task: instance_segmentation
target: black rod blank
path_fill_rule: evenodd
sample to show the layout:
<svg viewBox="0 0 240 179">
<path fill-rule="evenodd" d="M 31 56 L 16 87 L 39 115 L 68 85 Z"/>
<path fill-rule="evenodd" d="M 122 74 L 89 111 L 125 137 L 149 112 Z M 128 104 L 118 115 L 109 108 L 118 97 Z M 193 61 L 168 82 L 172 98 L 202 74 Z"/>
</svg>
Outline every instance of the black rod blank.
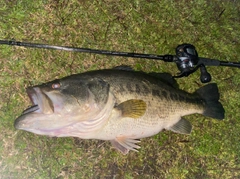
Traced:
<svg viewBox="0 0 240 179">
<path fill-rule="evenodd" d="M 0 40 L 0 44 L 10 45 L 15 46 L 21 46 L 35 48 L 40 48 L 49 49 L 60 50 L 78 52 L 91 53 L 104 55 L 119 56 L 125 57 L 142 58 L 160 60 L 164 60 L 165 62 L 166 56 L 164 55 L 159 55 L 149 54 L 137 53 L 121 52 L 113 51 L 101 50 L 86 48 L 71 47 L 65 46 L 60 46 L 50 45 L 44 44 L 30 43 L 15 41 L 10 41 Z"/>
</svg>

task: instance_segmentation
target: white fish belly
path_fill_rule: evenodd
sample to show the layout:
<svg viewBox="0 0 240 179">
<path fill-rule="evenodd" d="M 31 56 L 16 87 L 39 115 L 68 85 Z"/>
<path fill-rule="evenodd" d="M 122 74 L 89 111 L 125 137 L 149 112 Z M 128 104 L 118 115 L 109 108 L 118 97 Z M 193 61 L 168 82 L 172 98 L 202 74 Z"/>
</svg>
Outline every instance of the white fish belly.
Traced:
<svg viewBox="0 0 240 179">
<path fill-rule="evenodd" d="M 124 137 L 134 139 L 138 139 L 147 137 L 152 136 L 158 133 L 166 127 L 166 119 L 154 118 L 156 119 L 146 119 L 146 117 L 144 117 L 136 119 L 126 117 L 124 118 L 114 120 L 107 121 L 109 122 L 101 129 L 96 137 L 98 138 L 96 139 L 107 140 L 112 140 L 118 137 Z M 173 123 L 172 125 L 177 122 L 180 118 L 181 117 L 175 117 L 175 119 L 171 119 L 169 120 Z M 168 124 L 169 126 L 169 122 L 168 120 Z"/>
</svg>

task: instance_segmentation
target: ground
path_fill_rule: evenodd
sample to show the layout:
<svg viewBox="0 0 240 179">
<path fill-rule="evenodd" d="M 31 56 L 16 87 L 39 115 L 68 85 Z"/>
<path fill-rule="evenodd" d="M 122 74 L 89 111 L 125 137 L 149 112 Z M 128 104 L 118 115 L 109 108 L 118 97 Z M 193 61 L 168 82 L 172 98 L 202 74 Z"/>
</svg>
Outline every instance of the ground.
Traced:
<svg viewBox="0 0 240 179">
<path fill-rule="evenodd" d="M 84 140 L 76 138 L 52 138 L 45 136 L 41 136 L 14 129 L 14 121 L 30 103 L 25 91 L 26 87 L 69 75 L 95 69 L 111 68 L 122 64 L 131 66 L 136 70 L 141 70 L 147 72 L 166 72 L 176 75 L 178 71 L 176 64 L 159 61 L 107 56 L 92 54 L 20 47 L 1 45 L 0 60 L 0 178 L 55 178 L 59 179 L 80 178 L 180 178 L 240 178 L 240 147 L 239 143 L 240 129 L 239 96 L 240 78 L 240 72 L 238 68 L 222 67 L 207 67 L 208 71 L 212 76 L 212 82 L 219 84 L 220 100 L 226 111 L 224 120 L 219 121 L 199 115 L 191 115 L 186 117 L 194 127 L 191 135 L 181 135 L 168 131 L 164 131 L 152 137 L 141 140 L 141 148 L 138 153 L 132 151 L 127 155 L 123 155 L 112 148 L 109 142 L 97 140 Z M 175 54 L 175 47 L 182 43 L 190 43 L 195 45 L 200 57 L 204 57 L 226 61 L 238 62 L 240 51 L 240 2 L 233 0 L 216 0 L 180 1 L 164 0 L 160 1 L 150 0 L 129 0 L 117 1 L 107 0 L 103 1 L 99 0 L 87 1 L 83 0 L 59 1 L 1 0 L 0 5 L 0 40 L 10 40 L 14 39 L 19 41 L 109 50 L 155 54 L 161 55 L 168 54 Z M 198 71 L 188 77 L 177 79 L 179 88 L 189 92 L 193 92 L 203 85 L 199 80 L 200 72 Z"/>
</svg>

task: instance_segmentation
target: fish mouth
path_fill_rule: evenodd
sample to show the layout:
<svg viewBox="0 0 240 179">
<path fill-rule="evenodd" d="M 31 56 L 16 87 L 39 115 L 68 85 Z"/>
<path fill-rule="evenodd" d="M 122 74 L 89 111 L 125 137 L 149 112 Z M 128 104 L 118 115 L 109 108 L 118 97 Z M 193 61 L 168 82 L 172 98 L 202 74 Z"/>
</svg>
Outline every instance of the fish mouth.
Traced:
<svg viewBox="0 0 240 179">
<path fill-rule="evenodd" d="M 30 113 L 36 111 L 38 112 L 39 111 L 40 113 L 41 109 L 39 107 L 37 98 L 37 94 L 35 90 L 33 89 L 35 88 L 27 88 L 26 91 L 30 100 L 32 103 L 32 105 L 30 106 L 22 112 L 22 115 Z"/>
<path fill-rule="evenodd" d="M 28 87 L 26 91 L 32 103 L 33 104 L 22 112 L 22 115 L 28 114 L 34 112 L 44 114 L 50 114 L 54 112 L 54 109 L 52 101 L 50 99 L 47 94 L 42 91 L 39 87 Z"/>
<path fill-rule="evenodd" d="M 54 113 L 54 108 L 53 103 L 47 94 L 42 90 L 38 87 L 30 87 L 26 89 L 27 95 L 28 93 L 29 98 L 32 103 L 33 104 L 22 112 L 21 116 L 16 119 L 14 124 L 15 128 L 19 129 L 21 125 L 20 124 L 25 122 L 23 122 L 27 117 L 31 117 L 31 115 L 45 115 Z"/>
</svg>

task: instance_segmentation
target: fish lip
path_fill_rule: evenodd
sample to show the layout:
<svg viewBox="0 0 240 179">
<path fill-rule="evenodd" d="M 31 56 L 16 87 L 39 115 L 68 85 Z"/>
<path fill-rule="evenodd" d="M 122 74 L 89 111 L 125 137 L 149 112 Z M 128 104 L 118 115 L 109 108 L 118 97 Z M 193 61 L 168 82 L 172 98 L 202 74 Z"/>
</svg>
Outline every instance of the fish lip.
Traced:
<svg viewBox="0 0 240 179">
<path fill-rule="evenodd" d="M 14 128 L 17 129 L 22 129 L 21 121 L 25 120 L 24 119 L 22 114 L 21 116 L 17 118 L 14 122 Z"/>
<path fill-rule="evenodd" d="M 37 105 L 37 94 L 34 87 L 28 87 L 26 90 L 27 93 L 29 98 L 33 104 L 33 105 Z"/>
<path fill-rule="evenodd" d="M 26 114 L 39 110 L 39 106 L 36 104 L 35 106 L 33 103 L 33 105 L 29 107 L 22 112 L 22 115 Z"/>
</svg>

